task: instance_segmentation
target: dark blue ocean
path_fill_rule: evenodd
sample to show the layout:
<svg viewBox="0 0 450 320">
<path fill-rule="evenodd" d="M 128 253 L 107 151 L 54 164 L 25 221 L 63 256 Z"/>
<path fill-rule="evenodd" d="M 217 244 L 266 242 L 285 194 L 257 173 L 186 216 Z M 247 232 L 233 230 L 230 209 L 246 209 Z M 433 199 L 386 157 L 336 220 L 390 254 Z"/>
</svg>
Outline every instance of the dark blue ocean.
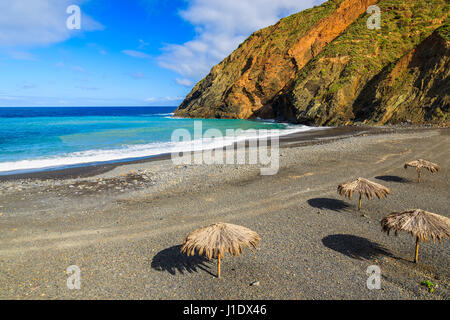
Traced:
<svg viewBox="0 0 450 320">
<path fill-rule="evenodd" d="M 183 119 L 171 117 L 175 107 L 66 107 L 62 108 L 50 107 L 40 107 L 38 108 L 0 108 L 0 174 L 4 174 L 54 169 L 143 158 L 171 152 L 192 150 L 197 145 L 171 141 L 172 133 L 177 129 L 185 129 L 194 134 L 194 119 Z M 242 132 L 227 135 L 227 144 L 246 137 L 246 129 L 270 129 L 272 135 L 280 135 L 312 129 L 308 127 L 260 121 L 209 119 L 201 119 L 202 133 L 214 128 L 226 135 L 228 129 L 242 129 Z M 223 144 L 223 140 L 208 139 L 202 142 L 202 148 L 213 148 Z"/>
</svg>

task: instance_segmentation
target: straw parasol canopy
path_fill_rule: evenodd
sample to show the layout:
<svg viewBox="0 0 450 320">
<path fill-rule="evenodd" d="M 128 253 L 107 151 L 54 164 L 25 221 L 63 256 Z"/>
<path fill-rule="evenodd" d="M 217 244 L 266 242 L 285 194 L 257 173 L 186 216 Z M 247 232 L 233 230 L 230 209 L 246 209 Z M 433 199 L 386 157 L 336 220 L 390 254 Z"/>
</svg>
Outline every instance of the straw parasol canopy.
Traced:
<svg viewBox="0 0 450 320">
<path fill-rule="evenodd" d="M 338 193 L 351 199 L 354 192 L 359 192 L 359 201 L 358 210 L 362 209 L 361 208 L 361 203 L 363 195 L 370 200 L 376 196 L 377 198 L 381 199 L 386 197 L 390 192 L 389 188 L 377 183 L 368 180 L 364 178 L 357 178 L 359 179 L 349 182 L 340 184 L 337 189 Z"/>
<path fill-rule="evenodd" d="M 446 217 L 419 209 L 410 209 L 402 212 L 393 212 L 381 220 L 382 230 L 388 234 L 392 228 L 397 236 L 397 231 L 406 231 L 416 238 L 416 249 L 414 262 L 417 263 L 418 259 L 419 241 L 428 242 L 431 238 L 435 243 L 437 239 L 441 244 L 443 238 L 450 238 L 450 219 Z"/>
<path fill-rule="evenodd" d="M 257 233 L 245 227 L 226 223 L 216 223 L 209 226 L 198 228 L 187 235 L 181 248 L 181 253 L 187 253 L 188 257 L 194 255 L 196 250 L 198 251 L 199 255 L 205 254 L 208 259 L 217 258 L 218 260 L 218 276 L 220 279 L 220 262 L 221 260 L 227 252 L 234 256 L 239 256 L 243 251 L 243 247 L 255 248 L 261 239 Z"/>
<path fill-rule="evenodd" d="M 424 168 L 434 174 L 435 173 L 439 171 L 441 169 L 439 165 L 436 164 L 426 160 L 420 159 L 412 161 L 411 161 L 404 164 L 404 168 L 406 169 L 409 167 L 415 167 L 417 171 L 418 175 L 418 181 L 420 184 L 421 176 L 421 169 Z"/>
</svg>

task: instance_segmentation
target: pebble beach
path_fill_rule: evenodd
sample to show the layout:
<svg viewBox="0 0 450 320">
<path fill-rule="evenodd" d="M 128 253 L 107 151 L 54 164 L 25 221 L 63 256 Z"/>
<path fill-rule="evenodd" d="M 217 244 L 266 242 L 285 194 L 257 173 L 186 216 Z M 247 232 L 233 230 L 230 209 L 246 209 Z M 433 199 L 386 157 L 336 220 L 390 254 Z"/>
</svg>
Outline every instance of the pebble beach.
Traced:
<svg viewBox="0 0 450 320">
<path fill-rule="evenodd" d="M 380 220 L 391 212 L 419 208 L 449 217 L 449 187 L 450 131 L 446 128 L 382 128 L 319 132 L 298 136 L 287 136 L 281 140 L 279 172 L 272 176 L 261 176 L 259 165 L 175 165 L 168 156 L 147 160 L 52 172 L 0 177 L 0 298 L 11 299 L 450 299 L 450 242 L 421 244 L 419 264 L 412 263 L 415 241 L 409 234 L 387 235 L 381 232 Z M 262 239 L 256 252 L 247 250 L 239 257 L 225 256 L 222 266 L 222 278 L 216 278 L 216 262 L 197 256 L 188 258 L 179 252 L 184 238 L 193 229 L 216 222 L 227 222 L 245 226 L 259 233 Z M 357 211 L 357 199 L 350 200 L 339 196 L 336 191 L 337 184 L 362 176 L 392 189 L 387 199 L 363 200 L 362 211 Z M 442 169 L 436 176 L 425 172 L 419 185 L 414 169 L 403 170 L 404 161 L 423 158 L 440 164 Z M 71 265 L 79 266 L 81 273 L 81 290 L 70 290 L 66 285 L 66 268 Z M 366 283 L 369 276 L 366 271 L 370 265 L 380 266 L 382 278 L 381 290 L 368 290 Z M 437 286 L 432 294 L 419 283 L 431 280 Z"/>
</svg>

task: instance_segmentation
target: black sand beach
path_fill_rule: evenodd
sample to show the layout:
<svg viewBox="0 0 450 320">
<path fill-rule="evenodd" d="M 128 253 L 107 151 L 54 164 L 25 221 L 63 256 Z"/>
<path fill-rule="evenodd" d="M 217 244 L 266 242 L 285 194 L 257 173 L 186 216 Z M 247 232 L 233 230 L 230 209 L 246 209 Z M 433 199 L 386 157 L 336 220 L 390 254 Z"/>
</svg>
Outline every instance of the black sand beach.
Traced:
<svg viewBox="0 0 450 320">
<path fill-rule="evenodd" d="M 413 264 L 414 240 L 410 235 L 388 236 L 382 233 L 379 221 L 390 212 L 412 208 L 422 208 L 448 217 L 450 129 L 394 127 L 366 128 L 351 127 L 333 129 L 283 137 L 281 141 L 279 173 L 273 176 L 261 176 L 258 165 L 174 165 L 168 156 L 131 162 L 4 177 L 0 181 L 0 297 L 6 299 L 450 299 L 449 242 L 444 240 L 443 245 L 427 243 L 421 246 L 419 264 Z M 219 221 L 244 225 L 259 233 L 263 238 L 256 252 L 247 251 L 239 257 L 224 257 L 221 280 L 215 277 L 216 264 L 199 257 L 188 258 L 178 252 L 186 234 L 198 227 Z M 336 193 L 336 185 L 360 176 L 387 186 L 393 193 L 384 200 L 363 201 L 362 211 L 356 211 L 357 201 L 343 198 Z M 416 183 L 416 171 L 403 169 L 403 162 L 423 157 L 440 164 L 442 169 L 436 176 L 424 172 L 421 184 Z M 367 268 L 371 265 L 379 265 L 382 275 L 382 289 L 367 290 Z M 81 268 L 81 290 L 69 290 L 66 285 L 68 275 L 64 272 L 72 264 Z M 429 280 L 438 285 L 433 293 L 429 293 L 419 282 Z M 256 281 L 260 282 L 258 286 L 249 286 Z"/>
</svg>

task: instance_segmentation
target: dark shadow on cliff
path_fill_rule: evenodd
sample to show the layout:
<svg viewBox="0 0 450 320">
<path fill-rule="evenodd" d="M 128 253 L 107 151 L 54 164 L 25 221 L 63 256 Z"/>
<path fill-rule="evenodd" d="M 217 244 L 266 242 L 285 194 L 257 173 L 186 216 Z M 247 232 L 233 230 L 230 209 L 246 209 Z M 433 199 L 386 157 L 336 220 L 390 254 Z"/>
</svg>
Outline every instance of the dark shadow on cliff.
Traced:
<svg viewBox="0 0 450 320">
<path fill-rule="evenodd" d="M 402 177 L 389 175 L 384 175 L 386 176 L 380 176 L 374 177 L 377 179 L 388 182 L 395 182 L 404 183 L 411 182 L 411 181 Z"/>
<path fill-rule="evenodd" d="M 368 260 L 382 256 L 394 257 L 391 252 L 386 249 L 378 244 L 371 241 L 365 238 L 360 237 L 352 235 L 344 234 L 336 234 L 327 236 L 322 239 L 322 243 L 327 247 L 333 250 L 341 253 L 351 258 L 361 260 L 365 259 Z"/>
<path fill-rule="evenodd" d="M 205 257 L 196 255 L 189 257 L 187 255 L 180 252 L 181 245 L 177 245 L 163 250 L 156 254 L 153 259 L 151 263 L 151 267 L 156 270 L 161 271 L 166 271 L 173 275 L 175 275 L 177 271 L 183 274 L 186 272 L 190 273 L 197 272 L 201 270 L 213 275 L 208 269 L 208 259 Z"/>
<path fill-rule="evenodd" d="M 352 108 L 354 116 L 355 116 L 354 121 L 363 121 L 372 117 L 375 115 L 375 119 L 376 117 L 375 112 L 378 106 L 380 105 L 381 99 L 377 97 L 378 84 L 387 76 L 393 67 L 393 64 L 388 64 L 377 74 L 373 78 L 367 82 L 356 99 L 354 101 Z"/>
<path fill-rule="evenodd" d="M 330 198 L 315 198 L 307 200 L 308 204 L 312 207 L 320 209 L 327 209 L 335 211 L 341 211 L 351 206 L 345 202 L 344 201 Z"/>
</svg>

